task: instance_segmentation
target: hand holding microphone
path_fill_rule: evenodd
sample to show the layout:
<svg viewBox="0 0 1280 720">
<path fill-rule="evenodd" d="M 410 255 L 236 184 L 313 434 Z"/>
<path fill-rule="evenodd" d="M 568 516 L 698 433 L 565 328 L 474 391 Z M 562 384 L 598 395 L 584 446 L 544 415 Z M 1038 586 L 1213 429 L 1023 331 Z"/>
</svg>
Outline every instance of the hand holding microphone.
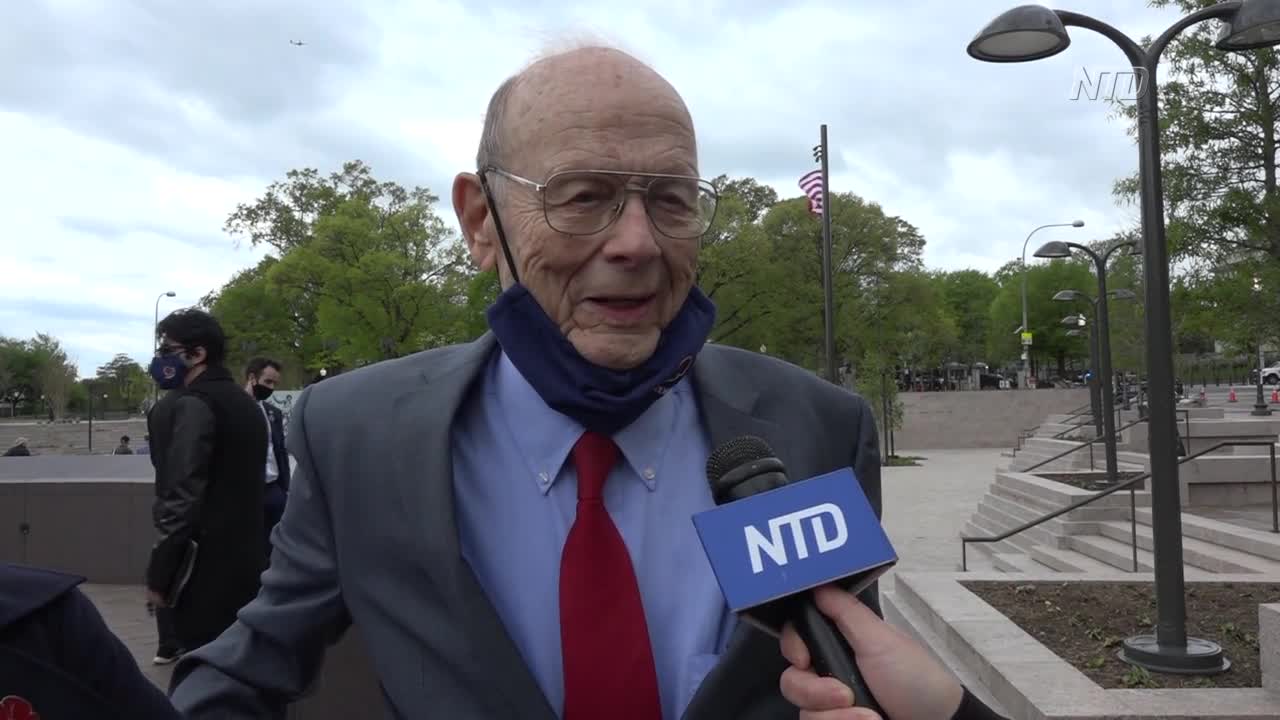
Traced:
<svg viewBox="0 0 1280 720">
<path fill-rule="evenodd" d="M 823 677 L 814 672 L 810 652 L 793 626 L 784 628 L 781 641 L 782 653 L 792 666 L 783 673 L 780 683 L 783 696 L 802 711 L 799 718 L 806 720 L 811 717 L 827 720 L 945 720 L 956 716 L 965 693 L 958 680 L 925 649 L 896 628 L 882 620 L 850 593 L 833 586 L 824 586 L 814 591 L 815 603 L 824 615 L 832 619 L 842 635 L 849 643 L 867 684 L 882 708 L 880 712 L 855 705 L 853 695 L 846 686 L 830 677 Z"/>
</svg>

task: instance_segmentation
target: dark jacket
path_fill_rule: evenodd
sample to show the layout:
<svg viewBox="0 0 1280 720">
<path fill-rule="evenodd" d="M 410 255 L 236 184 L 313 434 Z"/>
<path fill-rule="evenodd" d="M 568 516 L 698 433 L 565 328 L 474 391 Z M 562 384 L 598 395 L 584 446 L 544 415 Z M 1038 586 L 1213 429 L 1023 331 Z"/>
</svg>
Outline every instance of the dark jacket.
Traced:
<svg viewBox="0 0 1280 720">
<path fill-rule="evenodd" d="M 278 468 L 278 477 L 276 481 L 281 489 L 288 493 L 290 477 L 290 464 L 285 439 L 284 415 L 280 409 L 270 403 L 264 402 L 262 404 L 270 420 L 270 436 L 273 454 Z"/>
<path fill-rule="evenodd" d="M 183 646 L 193 648 L 212 640 L 234 621 L 237 610 L 257 595 L 260 574 L 267 563 L 262 548 L 263 527 L 264 459 L 267 449 L 267 429 L 258 406 L 224 368 L 208 368 L 186 387 L 171 392 L 149 415 L 153 465 L 156 469 L 156 498 L 152 515 L 158 535 L 147 570 L 147 586 L 165 596 L 174 582 L 190 540 L 199 545 L 194 571 L 174 610 L 175 628 Z"/>
<path fill-rule="evenodd" d="M 108 628 L 93 604 L 77 588 L 84 578 L 39 569 L 0 563 L 0 717 L 38 717 L 45 720 L 66 718 L 176 720 L 179 715 L 162 691 L 143 675 L 126 647 Z"/>
</svg>

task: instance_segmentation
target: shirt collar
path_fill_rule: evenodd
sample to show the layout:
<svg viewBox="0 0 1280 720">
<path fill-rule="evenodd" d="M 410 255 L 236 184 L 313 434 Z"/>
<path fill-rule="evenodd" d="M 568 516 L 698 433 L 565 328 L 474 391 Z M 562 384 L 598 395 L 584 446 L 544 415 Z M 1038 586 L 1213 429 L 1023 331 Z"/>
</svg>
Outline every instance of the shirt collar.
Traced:
<svg viewBox="0 0 1280 720">
<path fill-rule="evenodd" d="M 505 354 L 499 351 L 486 391 L 493 396 L 519 451 L 531 470 L 532 480 L 544 495 L 551 489 L 584 428 L 578 422 L 548 406 Z M 651 491 L 655 490 L 664 457 L 674 432 L 680 404 L 688 401 L 689 382 L 687 377 L 651 405 L 636 421 L 612 436 L 635 477 Z"/>
</svg>

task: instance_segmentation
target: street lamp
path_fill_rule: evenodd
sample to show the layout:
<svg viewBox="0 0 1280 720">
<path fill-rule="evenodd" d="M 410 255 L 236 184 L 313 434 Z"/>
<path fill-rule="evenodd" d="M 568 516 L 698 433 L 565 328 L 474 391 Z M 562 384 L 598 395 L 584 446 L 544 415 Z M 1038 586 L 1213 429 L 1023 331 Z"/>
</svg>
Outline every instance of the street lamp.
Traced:
<svg viewBox="0 0 1280 720">
<path fill-rule="evenodd" d="M 1068 223 L 1057 223 L 1042 225 L 1032 230 L 1024 241 L 1021 257 L 1021 288 L 1022 326 L 1019 333 L 1031 333 L 1028 318 L 1026 248 L 1032 236 L 1040 230 L 1052 227 L 1073 227 L 1078 228 L 1084 226 L 1084 222 L 1078 219 Z M 1022 354 L 1022 376 L 1019 381 L 1019 388 L 1024 389 L 1029 389 L 1027 381 L 1029 374 L 1029 355 L 1028 344 L 1024 339 Z"/>
<path fill-rule="evenodd" d="M 1028 5 L 1010 10 L 996 18 L 971 41 L 966 50 L 975 59 L 992 62 L 1024 62 L 1049 57 L 1066 49 L 1070 42 L 1065 26 L 1076 26 L 1095 31 L 1112 40 L 1127 57 L 1143 84 L 1137 99 L 1140 192 L 1141 196 L 1149 403 L 1149 442 L 1157 614 L 1156 633 L 1131 637 L 1124 641 L 1120 656 L 1127 662 L 1155 671 L 1198 674 L 1225 671 L 1230 665 L 1217 643 L 1187 636 L 1181 518 L 1177 457 L 1178 434 L 1174 392 L 1173 348 L 1169 296 L 1169 261 L 1165 235 L 1159 140 L 1160 131 L 1156 79 L 1160 55 L 1171 40 L 1188 27 L 1215 18 L 1224 24 L 1215 45 L 1221 50 L 1247 50 L 1280 44 L 1280 4 L 1275 0 L 1231 0 L 1186 15 L 1154 39 L 1146 48 L 1108 24 L 1081 14 Z"/>
<path fill-rule="evenodd" d="M 1257 344 L 1258 375 L 1257 380 L 1255 405 L 1250 414 L 1261 417 L 1269 416 L 1273 413 L 1266 402 L 1264 390 L 1264 380 L 1265 360 L 1260 332 Z M 1252 280 L 1255 293 L 1260 293 L 1262 288 L 1260 279 L 1256 277 Z"/>
<path fill-rule="evenodd" d="M 1099 301 L 1077 290 L 1061 290 L 1053 296 L 1053 300 L 1063 302 L 1085 300 L 1093 307 L 1094 321 L 1090 326 L 1091 364 L 1097 375 L 1096 392 L 1091 387 L 1091 404 L 1099 394 L 1100 410 L 1095 406 L 1095 428 L 1104 441 L 1108 481 L 1113 484 L 1118 481 L 1117 432 L 1115 425 L 1114 381 L 1112 368 L 1108 310 L 1105 298 L 1109 297 L 1119 300 L 1136 300 L 1136 294 L 1126 288 L 1107 291 L 1102 289 L 1100 281 Z M 1063 319 L 1063 324 L 1079 319 L 1079 325 L 1084 326 L 1083 316 L 1072 316 Z M 1103 266 L 1111 253 L 1126 243 L 1122 243 L 1110 249 L 1101 259 Z"/>
<path fill-rule="evenodd" d="M 1095 437 L 1105 437 L 1102 404 L 1100 394 L 1100 371 L 1098 361 L 1099 355 L 1097 325 L 1095 311 L 1095 322 L 1088 323 L 1089 353 L 1089 364 L 1092 374 L 1090 385 L 1090 408 L 1094 423 Z M 1053 301 L 1065 302 L 1085 300 L 1092 304 L 1092 300 L 1084 294 L 1074 290 L 1061 290 L 1052 297 Z M 1065 327 L 1078 329 L 1068 331 L 1068 335 L 1074 332 L 1078 335 L 1085 334 L 1077 328 L 1086 326 L 1083 316 L 1068 316 L 1061 321 Z"/>
<path fill-rule="evenodd" d="M 1110 352 L 1109 311 L 1107 302 L 1108 294 L 1106 283 L 1106 264 L 1112 254 L 1122 248 L 1131 247 L 1131 242 L 1115 243 L 1100 256 L 1087 246 L 1068 242 L 1050 241 L 1036 251 L 1035 256 L 1043 258 L 1067 258 L 1075 249 L 1087 254 L 1094 263 L 1097 280 L 1097 298 L 1093 301 L 1098 340 L 1098 370 L 1101 393 L 1104 438 L 1108 479 L 1111 484 L 1118 482 L 1117 469 L 1118 465 L 1115 433 L 1113 379 Z"/>
</svg>

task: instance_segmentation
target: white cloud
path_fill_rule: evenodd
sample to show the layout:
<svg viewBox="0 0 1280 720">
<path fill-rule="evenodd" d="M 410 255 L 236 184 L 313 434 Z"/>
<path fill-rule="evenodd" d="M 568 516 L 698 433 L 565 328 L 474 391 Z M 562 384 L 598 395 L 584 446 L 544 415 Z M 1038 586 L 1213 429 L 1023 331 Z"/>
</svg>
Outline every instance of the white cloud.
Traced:
<svg viewBox="0 0 1280 720">
<path fill-rule="evenodd" d="M 1114 68 L 1123 58 L 1106 40 L 1075 30 L 1069 52 L 1041 63 L 996 66 L 972 61 L 963 50 L 976 31 L 1013 2 L 917 0 L 891 5 L 826 1 L 707 0 L 682 6 L 663 1 L 468 3 L 458 1 L 374 0 L 364 3 L 234 0 L 209 5 L 142 0 L 121 4 L 39 0 L 9 8 L 0 35 L 0 156 L 6 161 L 0 191 L 7 205 L 0 234 L 0 334 L 23 336 L 50 331 L 65 342 L 87 375 L 118 351 L 146 359 L 155 299 L 169 289 L 160 312 L 197 301 L 264 253 L 235 243 L 221 231 L 228 213 L 295 167 L 334 171 L 345 159 L 365 159 L 379 177 L 434 190 L 447 223 L 454 224 L 447 198 L 453 173 L 471 168 L 487 98 L 497 84 L 539 49 L 565 34 L 597 36 L 632 50 L 667 76 L 686 98 L 698 128 L 704 175 L 752 175 L 775 186 L 784 197 L 797 196 L 796 178 L 813 167 L 810 152 L 823 122 L 831 127 L 833 190 L 856 192 L 920 228 L 927 241 L 925 260 L 931 266 L 995 268 L 1017 256 L 1026 232 L 1040 224 L 1079 217 L 1087 222 L 1080 239 L 1103 237 L 1133 222 L 1133 209 L 1114 206 L 1111 182 L 1136 168 L 1136 148 L 1101 104 L 1067 101 L 1071 80 L 1083 64 Z M 1163 29 L 1173 14 L 1116 0 L 1080 0 L 1073 9 L 1098 15 L 1136 36 Z"/>
</svg>

